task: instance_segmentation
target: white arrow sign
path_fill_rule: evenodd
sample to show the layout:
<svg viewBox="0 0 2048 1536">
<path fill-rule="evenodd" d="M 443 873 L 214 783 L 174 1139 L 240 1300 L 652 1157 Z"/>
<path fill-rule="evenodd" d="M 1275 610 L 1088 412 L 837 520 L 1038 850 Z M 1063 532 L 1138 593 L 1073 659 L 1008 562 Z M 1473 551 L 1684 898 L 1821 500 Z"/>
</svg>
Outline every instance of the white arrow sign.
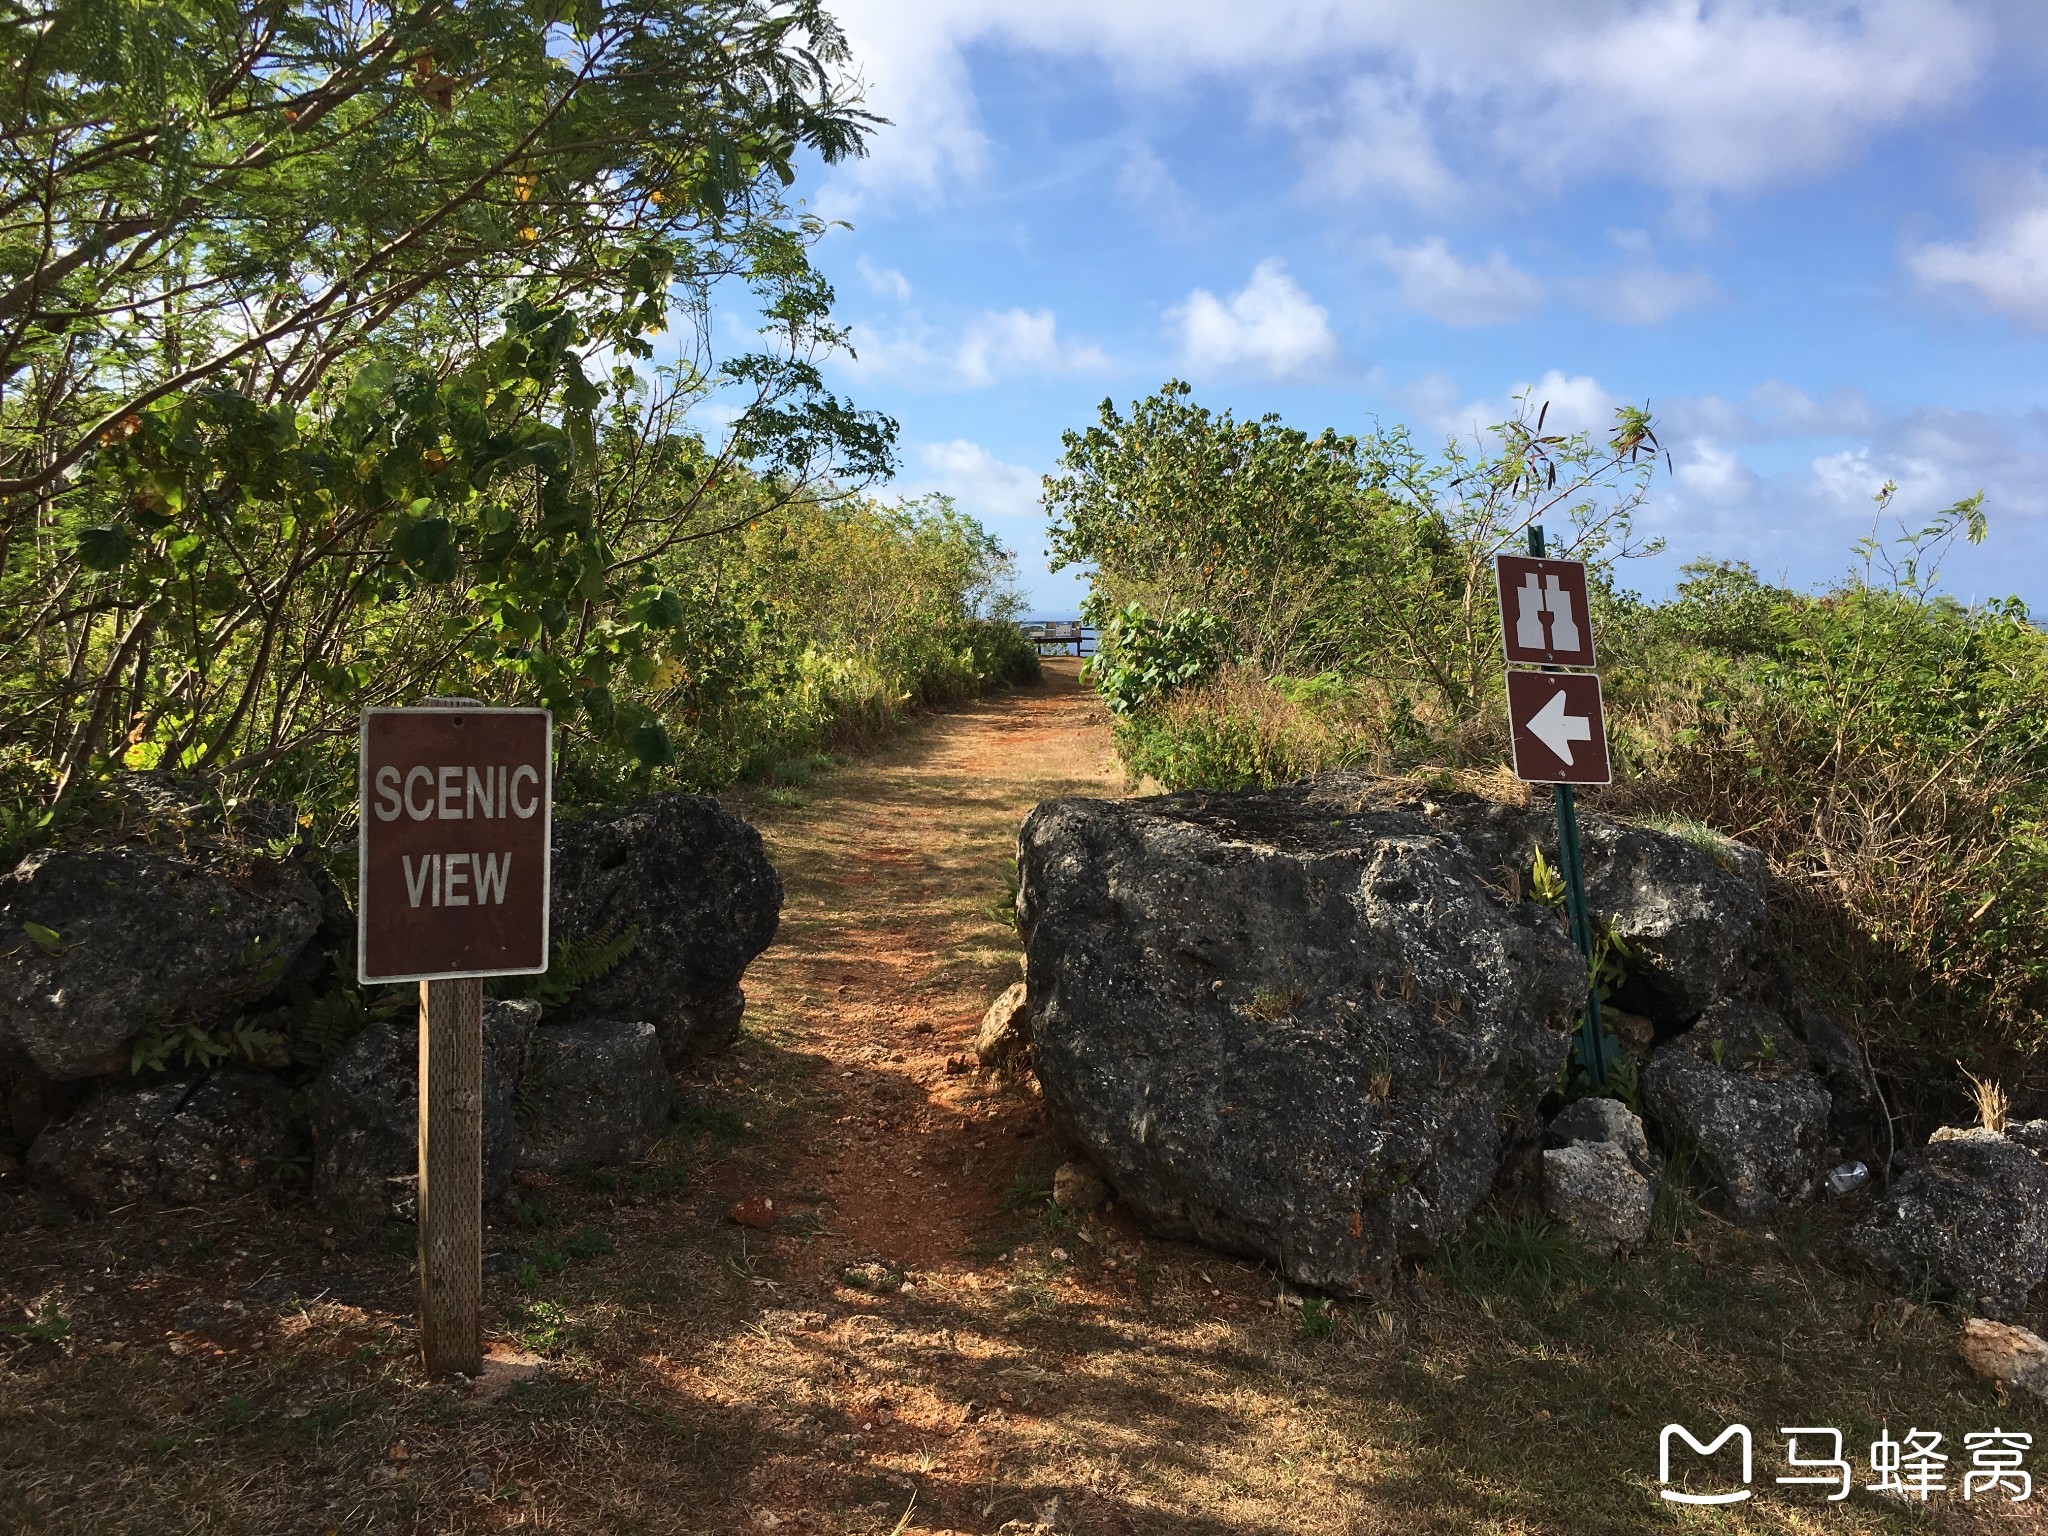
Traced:
<svg viewBox="0 0 2048 1536">
<path fill-rule="evenodd" d="M 1566 693 L 1561 689 L 1554 693 L 1545 706 L 1526 722 L 1526 728 L 1567 765 L 1574 763 L 1571 742 L 1592 740 L 1591 719 L 1586 715 L 1566 714 Z"/>
</svg>

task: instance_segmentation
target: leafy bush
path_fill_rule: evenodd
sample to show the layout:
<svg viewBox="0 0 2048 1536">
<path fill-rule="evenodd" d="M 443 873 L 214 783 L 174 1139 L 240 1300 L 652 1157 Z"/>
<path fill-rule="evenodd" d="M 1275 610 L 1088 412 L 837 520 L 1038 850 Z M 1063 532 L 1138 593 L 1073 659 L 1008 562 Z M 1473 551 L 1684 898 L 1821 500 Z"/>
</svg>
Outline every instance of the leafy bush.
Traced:
<svg viewBox="0 0 2048 1536">
<path fill-rule="evenodd" d="M 1065 435 L 1060 470 L 1045 487 L 1055 561 L 1091 566 L 1092 605 L 1112 614 L 1135 602 L 1148 614 L 1194 611 L 1218 619 L 1227 642 L 1211 650 L 1220 659 L 1244 659 L 1266 676 L 1343 672 L 1413 696 L 1417 709 L 1462 715 L 1497 692 L 1499 642 L 1493 583 L 1493 556 L 1548 517 L 1554 550 L 1592 562 L 1597 584 L 1616 557 L 1656 547 L 1636 542 L 1632 522 L 1655 462 L 1655 439 L 1645 412 L 1624 407 L 1607 437 L 1546 432 L 1546 409 L 1522 401 L 1514 418 L 1495 427 L 1495 449 L 1476 455 L 1455 442 L 1432 461 L 1397 427 L 1354 438 L 1328 429 L 1312 438 L 1269 415 L 1245 422 L 1195 406 L 1188 385 L 1173 380 L 1124 414 L 1105 400 L 1095 426 Z"/>
<path fill-rule="evenodd" d="M 1215 681 L 1182 691 L 1116 722 L 1118 746 L 1132 777 L 1151 777 L 1167 790 L 1267 788 L 1335 766 L 1385 766 L 1381 734 L 1373 729 L 1370 705 L 1349 692 L 1338 699 L 1317 696 L 1314 691 L 1290 692 L 1285 679 L 1270 685 L 1248 667 L 1228 667 Z"/>
<path fill-rule="evenodd" d="M 2041 1022 L 2048 1009 L 2048 641 L 2015 601 L 1972 609 L 1913 587 L 1875 585 L 1862 573 L 1814 597 L 1765 587 L 1747 572 L 1723 566 L 1696 573 L 1673 604 L 1643 614 L 1615 676 L 1615 740 L 1628 773 L 1615 799 L 1625 808 L 1686 816 L 1763 847 L 1804 916 L 1802 942 L 1892 1061 L 1945 1073 L 1955 1056 L 2015 1076 L 2048 1041 Z M 1741 629 L 1721 627 L 1734 604 L 1748 609 Z"/>
<path fill-rule="evenodd" d="M 1098 653 L 1085 664 L 1086 674 L 1104 696 L 1113 712 L 1121 717 L 1211 675 L 1224 660 L 1229 637 L 1227 624 L 1216 614 L 1185 608 L 1166 620 L 1152 618 L 1135 602 L 1110 613 L 1100 624 Z"/>
</svg>

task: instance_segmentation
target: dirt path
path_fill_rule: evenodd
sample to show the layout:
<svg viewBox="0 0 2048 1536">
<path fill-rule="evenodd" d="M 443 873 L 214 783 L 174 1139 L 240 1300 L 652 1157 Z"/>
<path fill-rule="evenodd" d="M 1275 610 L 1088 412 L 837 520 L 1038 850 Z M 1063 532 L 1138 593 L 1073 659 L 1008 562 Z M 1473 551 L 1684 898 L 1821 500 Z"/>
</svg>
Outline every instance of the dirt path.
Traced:
<svg viewBox="0 0 2048 1536">
<path fill-rule="evenodd" d="M 1059 795 L 1119 795 L 1123 782 L 1099 703 L 1075 682 L 1076 663 L 1054 660 L 1041 689 L 987 701 L 928 722 L 914 740 L 880 758 L 830 775 L 799 812 L 749 804 L 787 889 L 778 941 L 748 972 L 750 1028 L 771 1041 L 817 1055 L 840 1074 L 844 1112 L 816 1132 L 820 1143 L 782 1172 L 784 1183 L 823 1195 L 847 1244 L 899 1268 L 954 1270 L 989 1235 L 1013 1176 L 1012 1140 L 1039 1134 L 1028 1100 L 991 1096 L 967 1067 L 980 1017 L 993 996 L 1019 976 L 1017 942 L 1007 912 L 1016 826 L 1033 803 Z"/>
</svg>

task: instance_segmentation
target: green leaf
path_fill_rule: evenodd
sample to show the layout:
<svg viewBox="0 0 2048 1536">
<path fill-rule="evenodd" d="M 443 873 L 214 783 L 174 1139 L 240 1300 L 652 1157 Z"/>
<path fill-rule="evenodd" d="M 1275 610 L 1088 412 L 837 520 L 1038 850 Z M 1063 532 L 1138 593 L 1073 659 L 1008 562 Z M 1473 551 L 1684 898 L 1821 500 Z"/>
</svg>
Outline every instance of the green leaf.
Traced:
<svg viewBox="0 0 2048 1536">
<path fill-rule="evenodd" d="M 626 743 L 627 749 L 638 763 L 652 767 L 673 765 L 676 760 L 674 745 L 666 726 L 658 719 L 645 720 L 631 732 Z"/>
<path fill-rule="evenodd" d="M 422 581 L 432 584 L 444 584 L 453 580 L 458 572 L 458 552 L 454 527 L 446 518 L 434 517 L 413 522 L 401 531 L 397 543 L 400 557 Z"/>
<path fill-rule="evenodd" d="M 640 622 L 657 631 L 671 631 L 683 625 L 689 614 L 681 597 L 670 588 L 656 588 L 642 598 L 637 606 L 637 616 Z"/>
<path fill-rule="evenodd" d="M 37 947 L 53 957 L 62 955 L 77 945 L 64 945 L 61 935 L 55 930 L 45 925 L 31 921 L 24 921 L 21 925 L 22 931 Z"/>
<path fill-rule="evenodd" d="M 89 569 L 97 571 L 113 571 L 126 562 L 132 549 L 128 529 L 118 525 L 81 527 L 76 536 L 75 546 L 80 563 Z"/>
</svg>

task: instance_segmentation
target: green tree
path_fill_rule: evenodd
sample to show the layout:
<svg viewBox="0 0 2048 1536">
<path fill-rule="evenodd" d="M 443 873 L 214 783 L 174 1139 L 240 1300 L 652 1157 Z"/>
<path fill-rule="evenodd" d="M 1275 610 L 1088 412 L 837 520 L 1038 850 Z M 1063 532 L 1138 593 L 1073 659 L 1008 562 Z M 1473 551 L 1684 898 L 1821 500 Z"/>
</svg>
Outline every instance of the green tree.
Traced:
<svg viewBox="0 0 2048 1536">
<path fill-rule="evenodd" d="M 666 551 L 890 467 L 894 427 L 825 391 L 818 357 L 845 341 L 806 253 L 822 227 L 783 200 L 803 152 L 831 161 L 860 152 L 870 123 L 836 81 L 844 45 L 810 0 L 591 0 L 381 9 L 323 5 L 69 0 L 40 9 L 0 4 L 0 69 L 11 110 L 0 148 L 0 748 L 62 791 L 108 760 L 289 776 L 347 732 L 358 706 L 453 687 L 536 699 L 650 765 L 670 755 L 664 724 L 620 687 L 651 675 L 691 614 L 657 570 Z M 761 312 L 763 346 L 732 356 L 711 346 L 712 300 L 738 287 Z M 689 411 L 716 394 L 732 423 L 714 445 L 687 428 Z M 680 320 L 677 356 L 651 384 L 632 371 Z"/>
<path fill-rule="evenodd" d="M 1492 444 L 1471 449 L 1454 441 L 1432 460 L 1397 426 L 1354 438 L 1328 428 L 1313 437 L 1269 415 L 1247 422 L 1194 405 L 1188 384 L 1174 380 L 1124 414 L 1104 400 L 1095 427 L 1065 434 L 1060 472 L 1044 482 L 1055 560 L 1094 567 L 1092 599 L 1103 613 L 1134 603 L 1153 614 L 1212 613 L 1229 627 L 1232 651 L 1269 676 L 1335 670 L 1423 690 L 1452 715 L 1466 714 L 1497 674 L 1498 624 L 1493 573 L 1494 554 L 1516 548 L 1530 525 L 1547 521 L 1554 553 L 1587 559 L 1602 571 L 1615 559 L 1659 546 L 1635 541 L 1632 521 L 1656 464 L 1656 442 L 1647 412 L 1624 406 L 1606 438 L 1546 431 L 1547 405 L 1522 399 L 1514 417 L 1491 428 Z"/>
</svg>

